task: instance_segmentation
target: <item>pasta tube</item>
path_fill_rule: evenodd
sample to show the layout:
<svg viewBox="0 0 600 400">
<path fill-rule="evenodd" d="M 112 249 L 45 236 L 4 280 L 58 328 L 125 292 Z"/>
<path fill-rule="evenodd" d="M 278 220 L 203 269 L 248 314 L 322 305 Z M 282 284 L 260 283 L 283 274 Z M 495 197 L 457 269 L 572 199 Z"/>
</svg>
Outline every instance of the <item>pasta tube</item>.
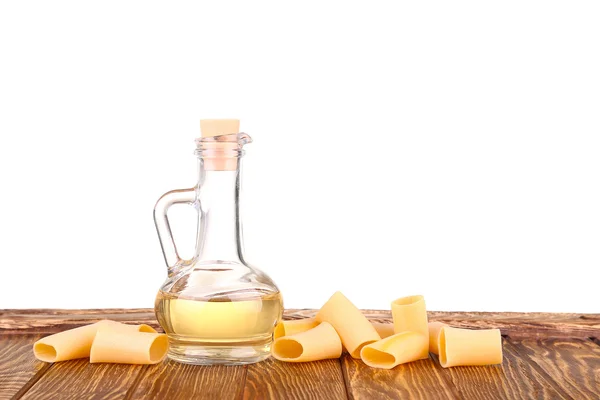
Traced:
<svg viewBox="0 0 600 400">
<path fill-rule="evenodd" d="M 276 327 L 274 331 L 274 339 L 278 339 L 280 337 L 294 335 L 294 334 L 304 332 L 317 326 L 318 324 L 314 318 L 308 318 L 308 319 L 281 321 Z"/>
<path fill-rule="evenodd" d="M 117 331 L 101 327 L 97 332 L 92 344 L 90 355 L 90 363 L 97 363 L 103 362 L 110 363 L 139 364 L 155 364 L 163 360 L 167 353 L 168 347 L 168 340 L 165 334 L 138 332 L 129 332 Z"/>
<path fill-rule="evenodd" d="M 439 339 L 439 335 L 442 327 L 447 326 L 446 324 L 439 322 L 428 322 L 429 338 L 429 352 L 439 355 L 439 349 L 438 345 Z"/>
<path fill-rule="evenodd" d="M 394 328 L 393 324 L 389 323 L 371 322 L 371 323 L 382 339 L 383 339 L 390 336 L 394 334 Z"/>
<path fill-rule="evenodd" d="M 337 332 L 343 345 L 348 351 L 353 358 L 360 358 L 360 352 L 363 346 L 381 339 L 376 330 L 358 308 L 353 304 L 340 292 L 336 292 L 325 304 L 319 311 L 316 316 L 316 321 L 330 323 Z"/>
<path fill-rule="evenodd" d="M 391 307 L 395 333 L 401 333 L 406 331 L 410 331 L 420 333 L 427 339 L 425 344 L 421 349 L 420 358 L 425 359 L 429 357 L 429 332 L 428 328 L 427 315 L 424 298 L 422 295 L 417 295 L 400 298 L 392 302 Z"/>
<path fill-rule="evenodd" d="M 465 366 L 500 364 L 502 363 L 502 341 L 499 329 L 474 330 L 456 328 L 445 326 L 440 329 L 438 345 L 439 345 L 439 359 L 442 367 Z"/>
<path fill-rule="evenodd" d="M 314 361 L 332 358 L 339 358 L 342 353 L 342 344 L 340 338 L 332 325 L 327 322 L 322 322 L 318 326 L 307 331 L 288 336 L 278 338 L 274 342 L 272 350 L 272 354 L 277 360 L 291 362 L 299 362 Z"/>
<path fill-rule="evenodd" d="M 148 332 L 157 333 L 153 328 L 145 324 L 139 325 L 129 325 L 107 320 L 103 320 L 96 323 L 80 327 L 65 331 L 45 337 L 35 342 L 33 349 L 35 357 L 41 361 L 50 362 L 54 362 L 89 357 L 92 343 L 97 332 L 101 327 L 108 330 L 122 332 Z"/>
<path fill-rule="evenodd" d="M 423 347 L 427 347 L 428 338 L 419 332 L 409 331 L 398 333 L 376 342 L 364 346 L 361 351 L 361 358 L 365 364 L 371 367 L 385 369 L 390 369 L 400 364 L 418 360 L 422 358 L 422 351 Z"/>
</svg>

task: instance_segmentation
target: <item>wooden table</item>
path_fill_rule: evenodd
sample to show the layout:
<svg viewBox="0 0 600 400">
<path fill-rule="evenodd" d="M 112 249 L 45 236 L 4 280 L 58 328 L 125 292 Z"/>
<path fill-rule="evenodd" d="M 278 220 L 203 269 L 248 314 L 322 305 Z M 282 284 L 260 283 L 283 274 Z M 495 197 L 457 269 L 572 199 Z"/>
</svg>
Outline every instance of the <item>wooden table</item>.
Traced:
<svg viewBox="0 0 600 400">
<path fill-rule="evenodd" d="M 502 366 L 441 368 L 434 354 L 430 359 L 402 365 L 390 370 L 373 369 L 346 355 L 337 360 L 295 364 L 278 362 L 272 359 L 248 366 L 193 366 L 167 361 L 158 365 L 144 366 L 106 364 L 90 364 L 85 359 L 50 364 L 37 361 L 32 354 L 32 342 L 43 336 L 106 318 L 129 323 L 146 323 L 158 328 L 153 311 L 146 309 L 112 310 L 0 310 L 0 399 L 87 399 L 320 399 L 475 399 L 600 399 L 600 314 L 574 314 L 429 312 L 430 321 L 443 321 L 455 326 L 479 328 L 499 327 L 504 335 L 504 361 Z M 314 310 L 287 310 L 285 319 L 298 319 L 314 315 Z M 372 320 L 390 321 L 390 312 L 366 310 L 365 314 Z"/>
</svg>

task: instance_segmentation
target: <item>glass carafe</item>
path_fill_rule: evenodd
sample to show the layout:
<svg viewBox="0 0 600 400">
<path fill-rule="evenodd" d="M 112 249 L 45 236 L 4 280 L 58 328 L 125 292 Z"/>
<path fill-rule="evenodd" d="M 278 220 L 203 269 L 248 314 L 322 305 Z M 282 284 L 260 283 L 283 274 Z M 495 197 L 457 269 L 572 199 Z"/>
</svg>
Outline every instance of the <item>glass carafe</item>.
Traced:
<svg viewBox="0 0 600 400">
<path fill-rule="evenodd" d="M 281 319 L 283 308 L 282 299 L 278 288 L 266 274 L 247 264 L 243 256 L 242 225 L 239 207 L 239 199 L 241 188 L 241 161 L 244 145 L 251 142 L 251 137 L 244 133 L 236 133 L 205 137 L 196 140 L 199 176 L 197 185 L 193 188 L 170 191 L 159 199 L 154 210 L 154 218 L 168 271 L 168 277 L 158 292 L 155 304 L 156 317 L 168 336 L 170 345 L 169 358 L 181 362 L 195 364 L 244 364 L 257 362 L 269 357 L 275 324 Z M 173 239 L 167 215 L 170 206 L 181 203 L 191 205 L 198 211 L 198 219 L 195 256 L 188 260 L 181 259 Z"/>
</svg>

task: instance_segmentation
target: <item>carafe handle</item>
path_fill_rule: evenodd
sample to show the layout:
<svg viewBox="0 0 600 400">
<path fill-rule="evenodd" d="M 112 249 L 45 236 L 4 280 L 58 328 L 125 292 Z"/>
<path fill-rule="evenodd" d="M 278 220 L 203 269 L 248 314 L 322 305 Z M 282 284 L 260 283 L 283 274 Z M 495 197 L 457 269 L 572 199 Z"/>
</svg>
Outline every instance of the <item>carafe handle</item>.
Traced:
<svg viewBox="0 0 600 400">
<path fill-rule="evenodd" d="M 188 188 L 169 191 L 160 197 L 155 206 L 154 211 L 154 220 L 165 260 L 168 268 L 169 275 L 171 275 L 177 270 L 179 266 L 186 264 L 186 260 L 181 259 L 178 253 L 176 245 L 173 238 L 167 214 L 170 207 L 175 204 L 193 204 L 196 199 L 195 188 Z"/>
</svg>

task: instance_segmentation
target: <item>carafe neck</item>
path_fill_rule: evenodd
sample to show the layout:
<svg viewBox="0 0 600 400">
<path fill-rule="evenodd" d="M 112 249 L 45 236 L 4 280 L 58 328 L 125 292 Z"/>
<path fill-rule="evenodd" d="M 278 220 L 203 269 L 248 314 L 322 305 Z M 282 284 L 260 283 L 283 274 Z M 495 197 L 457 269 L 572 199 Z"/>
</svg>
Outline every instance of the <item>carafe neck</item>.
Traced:
<svg viewBox="0 0 600 400">
<path fill-rule="evenodd" d="M 196 187 L 199 221 L 198 225 L 196 249 L 196 266 L 208 265 L 214 268 L 216 264 L 243 263 L 243 248 L 239 207 L 241 172 L 240 164 L 241 158 L 237 156 L 234 168 L 214 169 L 213 161 L 205 159 L 199 156 L 199 179 Z"/>
</svg>

